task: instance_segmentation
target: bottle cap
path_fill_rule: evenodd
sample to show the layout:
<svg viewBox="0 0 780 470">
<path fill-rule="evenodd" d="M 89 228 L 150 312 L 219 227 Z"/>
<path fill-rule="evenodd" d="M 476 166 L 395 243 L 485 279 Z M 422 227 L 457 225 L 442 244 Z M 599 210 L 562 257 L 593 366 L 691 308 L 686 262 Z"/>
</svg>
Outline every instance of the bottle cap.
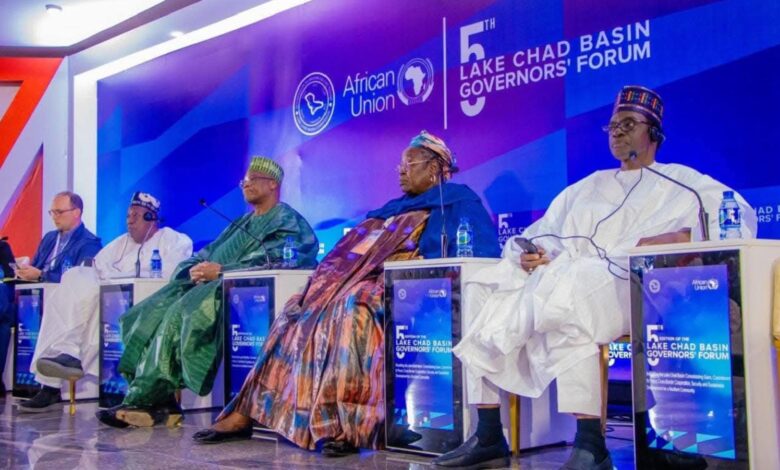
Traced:
<svg viewBox="0 0 780 470">
<path fill-rule="evenodd" d="M 728 190 L 727 191 L 723 191 L 723 197 L 726 198 L 734 198 L 734 191 Z"/>
</svg>

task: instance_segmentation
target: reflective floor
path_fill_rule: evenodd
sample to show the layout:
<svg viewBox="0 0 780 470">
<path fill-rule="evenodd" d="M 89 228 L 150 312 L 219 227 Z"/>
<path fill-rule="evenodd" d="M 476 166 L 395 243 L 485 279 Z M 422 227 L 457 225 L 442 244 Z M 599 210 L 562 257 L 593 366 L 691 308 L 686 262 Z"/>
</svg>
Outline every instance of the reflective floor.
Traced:
<svg viewBox="0 0 780 470">
<path fill-rule="evenodd" d="M 96 402 L 78 403 L 75 417 L 68 416 L 66 406 L 61 410 L 38 414 L 21 414 L 13 406 L 16 401 L 9 396 L 0 397 L 0 468 L 71 469 L 185 469 L 189 470 L 223 468 L 276 468 L 288 470 L 300 468 L 419 469 L 431 468 L 428 458 L 383 451 L 363 451 L 358 455 L 337 459 L 327 459 L 316 453 L 302 450 L 285 442 L 256 438 L 252 440 L 209 446 L 196 445 L 190 440 L 191 433 L 209 425 L 214 416 L 213 412 L 187 413 L 183 428 L 170 430 L 163 427 L 145 429 L 115 429 L 99 424 L 94 417 L 97 406 Z M 621 470 L 633 468 L 631 426 L 615 422 L 611 423 L 607 441 L 616 467 Z M 519 458 L 514 458 L 512 468 L 533 469 L 556 469 L 566 460 L 571 447 L 557 447 L 524 454 Z"/>
</svg>

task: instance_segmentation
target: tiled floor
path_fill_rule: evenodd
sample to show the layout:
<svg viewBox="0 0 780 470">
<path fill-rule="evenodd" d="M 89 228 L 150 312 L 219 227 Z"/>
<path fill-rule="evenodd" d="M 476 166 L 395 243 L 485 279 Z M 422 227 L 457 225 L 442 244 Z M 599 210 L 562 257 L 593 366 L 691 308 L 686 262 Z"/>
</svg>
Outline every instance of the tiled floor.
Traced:
<svg viewBox="0 0 780 470">
<path fill-rule="evenodd" d="M 74 418 L 67 415 L 67 408 L 42 414 L 19 414 L 13 405 L 16 400 L 8 396 L 0 399 L 0 468 L 69 469 L 185 469 L 189 470 L 221 468 L 275 468 L 289 470 L 300 468 L 411 469 L 431 469 L 428 458 L 396 453 L 364 451 L 359 455 L 338 459 L 327 459 L 316 453 L 301 450 L 287 443 L 261 439 L 210 446 L 195 445 L 190 438 L 193 432 L 209 425 L 214 416 L 212 412 L 187 414 L 182 428 L 172 430 L 164 428 L 121 430 L 100 425 L 93 416 L 98 406 L 95 402 L 79 403 Z M 620 470 L 633 468 L 631 433 L 630 426 L 614 422 L 607 439 L 615 465 Z M 533 469 L 557 469 L 569 454 L 571 447 L 559 447 L 533 452 L 514 459 L 512 468 Z"/>
</svg>

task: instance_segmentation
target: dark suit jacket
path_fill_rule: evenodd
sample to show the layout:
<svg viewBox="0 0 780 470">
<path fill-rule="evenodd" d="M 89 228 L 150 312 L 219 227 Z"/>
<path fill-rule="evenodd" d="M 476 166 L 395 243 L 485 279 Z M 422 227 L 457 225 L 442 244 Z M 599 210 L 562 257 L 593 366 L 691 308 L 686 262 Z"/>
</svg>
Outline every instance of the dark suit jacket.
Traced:
<svg viewBox="0 0 780 470">
<path fill-rule="evenodd" d="M 102 247 L 101 240 L 87 229 L 82 223 L 74 232 L 69 241 L 55 261 L 54 265 L 50 270 L 42 272 L 42 281 L 59 283 L 62 273 L 62 264 L 64 260 L 68 259 L 73 267 L 80 264 L 84 261 L 95 257 Z M 39 269 L 43 270 L 45 263 L 56 244 L 56 240 L 58 232 L 55 230 L 47 233 L 43 238 L 33 258 L 32 265 Z"/>
<path fill-rule="evenodd" d="M 12 318 L 10 307 L 14 294 L 13 282 L 6 284 L 0 284 L 0 326 L 4 323 L 5 316 L 7 315 L 7 322 L 9 326 Z M 0 240 L 0 273 L 3 277 L 14 278 L 14 272 L 10 265 L 14 260 L 14 256 L 10 244 L 3 240 Z M 4 357 L 0 351 L 0 358 Z M 2 365 L 0 365 L 0 370 L 2 369 Z M 0 340 L 0 345 L 3 343 Z"/>
<path fill-rule="evenodd" d="M 0 273 L 5 277 L 13 277 L 14 275 L 13 270 L 9 264 L 14 262 L 14 256 L 10 245 L 4 240 L 0 240 Z"/>
</svg>

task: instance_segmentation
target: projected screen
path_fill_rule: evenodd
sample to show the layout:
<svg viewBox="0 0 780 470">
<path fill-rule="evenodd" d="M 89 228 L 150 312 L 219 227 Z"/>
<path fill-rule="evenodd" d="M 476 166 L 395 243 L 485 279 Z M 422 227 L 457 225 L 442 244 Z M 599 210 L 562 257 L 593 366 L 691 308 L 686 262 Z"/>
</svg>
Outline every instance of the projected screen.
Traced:
<svg viewBox="0 0 780 470">
<path fill-rule="evenodd" d="M 132 285 L 122 285 L 120 286 L 102 286 L 101 291 L 100 307 L 101 311 L 101 351 L 100 390 L 99 394 L 100 400 L 100 406 L 109 407 L 119 403 L 126 393 L 128 384 L 124 377 L 118 372 L 118 365 L 124 350 L 120 329 L 119 317 L 127 311 L 133 304 Z"/>
<path fill-rule="evenodd" d="M 229 305 L 229 321 L 227 325 L 225 349 L 230 368 L 226 371 L 227 393 L 227 399 L 231 400 L 240 390 L 246 377 L 254 365 L 267 337 L 273 319 L 271 299 L 272 285 L 236 286 L 226 289 L 225 295 Z"/>
<path fill-rule="evenodd" d="M 725 265 L 654 269 L 644 276 L 646 369 L 648 402 L 651 394 L 656 404 L 649 412 L 649 420 L 653 423 L 656 434 L 680 451 L 735 459 L 734 419 L 730 412 L 733 399 L 732 390 L 727 271 Z M 662 442 L 655 438 L 652 445 L 659 446 Z"/>
</svg>

